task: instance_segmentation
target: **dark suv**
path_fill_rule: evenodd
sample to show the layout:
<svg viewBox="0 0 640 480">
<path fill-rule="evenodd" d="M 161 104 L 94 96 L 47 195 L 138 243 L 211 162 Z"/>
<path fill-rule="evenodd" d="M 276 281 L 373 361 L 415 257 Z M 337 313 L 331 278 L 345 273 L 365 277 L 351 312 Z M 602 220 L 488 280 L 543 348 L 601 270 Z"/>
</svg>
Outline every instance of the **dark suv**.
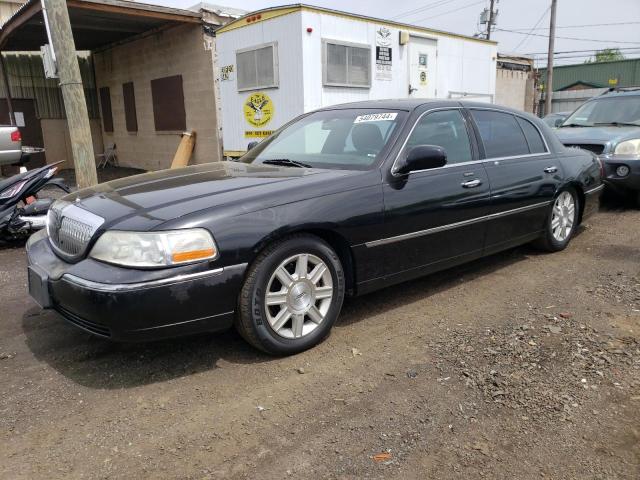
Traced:
<svg viewBox="0 0 640 480">
<path fill-rule="evenodd" d="M 559 138 L 566 147 L 578 147 L 591 151 L 599 156 L 604 166 L 604 180 L 608 188 L 623 193 L 632 193 L 640 206 L 640 88 L 626 91 L 611 90 L 586 102 L 570 115 L 556 131 Z"/>
</svg>

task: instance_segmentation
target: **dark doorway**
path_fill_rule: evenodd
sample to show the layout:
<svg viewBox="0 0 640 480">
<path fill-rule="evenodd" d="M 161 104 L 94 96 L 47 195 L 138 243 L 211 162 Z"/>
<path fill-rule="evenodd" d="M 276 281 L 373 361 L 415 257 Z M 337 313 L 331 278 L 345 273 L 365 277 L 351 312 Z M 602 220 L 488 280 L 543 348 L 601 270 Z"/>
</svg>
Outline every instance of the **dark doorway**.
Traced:
<svg viewBox="0 0 640 480">
<path fill-rule="evenodd" d="M 35 101 L 32 99 L 12 99 L 12 103 L 18 126 L 22 136 L 22 145 L 24 146 L 44 148 L 43 138 L 40 119 L 36 115 Z M 28 169 L 36 168 L 46 164 L 46 158 L 45 153 L 32 154 L 29 161 L 26 165 Z M 6 99 L 0 99 L 0 125 L 10 125 L 8 106 Z M 21 125 L 23 119 L 24 126 Z"/>
</svg>

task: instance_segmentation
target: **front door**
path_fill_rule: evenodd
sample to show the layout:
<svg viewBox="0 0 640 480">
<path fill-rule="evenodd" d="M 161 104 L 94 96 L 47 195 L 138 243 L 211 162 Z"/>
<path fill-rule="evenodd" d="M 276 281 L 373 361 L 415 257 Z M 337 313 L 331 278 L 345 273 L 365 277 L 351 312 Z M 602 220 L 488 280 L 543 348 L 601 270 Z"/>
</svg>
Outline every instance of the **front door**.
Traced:
<svg viewBox="0 0 640 480">
<path fill-rule="evenodd" d="M 412 36 L 411 35 L 409 45 L 409 96 L 417 98 L 436 98 L 437 41 L 435 40 Z"/>
<path fill-rule="evenodd" d="M 401 176 L 389 176 L 383 187 L 385 210 L 385 237 L 378 242 L 372 242 L 371 248 L 381 248 L 386 263 L 386 275 L 390 282 L 402 280 L 434 271 L 481 256 L 484 243 L 486 224 L 482 219 L 488 214 L 490 193 L 489 181 L 483 165 L 478 159 L 469 135 L 469 127 L 461 110 L 455 108 L 428 112 L 418 121 L 400 155 L 405 155 L 416 145 L 437 145 L 443 147 L 447 155 L 447 163 L 444 167 L 414 172 Z"/>
</svg>

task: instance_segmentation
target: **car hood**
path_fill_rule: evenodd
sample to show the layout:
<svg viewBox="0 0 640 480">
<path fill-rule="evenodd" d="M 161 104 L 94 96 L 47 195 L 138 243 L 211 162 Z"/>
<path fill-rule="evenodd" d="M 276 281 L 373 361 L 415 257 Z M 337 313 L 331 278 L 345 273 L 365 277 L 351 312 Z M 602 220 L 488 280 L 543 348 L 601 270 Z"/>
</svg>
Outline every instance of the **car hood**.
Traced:
<svg viewBox="0 0 640 480">
<path fill-rule="evenodd" d="M 640 138 L 640 127 L 619 127 L 611 126 L 609 127 L 565 127 L 556 129 L 555 131 L 558 137 L 563 144 L 596 144 L 605 145 L 604 153 L 607 153 L 614 148 L 619 143 L 626 140 L 636 138 Z"/>
<path fill-rule="evenodd" d="M 108 182 L 70 194 L 64 199 L 105 219 L 104 228 L 150 230 L 167 221 L 202 210 L 220 207 L 230 204 L 241 205 L 245 211 L 255 210 L 294 200 L 286 194 L 296 187 L 323 182 L 330 186 L 334 179 L 356 173 L 352 171 L 314 169 L 247 164 L 235 162 L 216 162 L 178 169 L 153 172 L 124 178 Z"/>
</svg>

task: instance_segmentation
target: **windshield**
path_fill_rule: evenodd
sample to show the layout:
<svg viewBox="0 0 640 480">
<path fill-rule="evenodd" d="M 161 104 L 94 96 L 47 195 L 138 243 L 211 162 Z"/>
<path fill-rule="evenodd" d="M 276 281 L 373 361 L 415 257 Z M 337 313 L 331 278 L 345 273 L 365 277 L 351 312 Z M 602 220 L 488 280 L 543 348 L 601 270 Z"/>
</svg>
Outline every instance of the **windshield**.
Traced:
<svg viewBox="0 0 640 480">
<path fill-rule="evenodd" d="M 364 170 L 373 166 L 394 136 L 407 112 L 373 109 L 342 109 L 316 112 L 303 117 L 283 128 L 256 146 L 239 160 L 245 163 L 259 163 L 298 167 L 314 167 L 319 168 Z"/>
<path fill-rule="evenodd" d="M 640 126 L 640 95 L 631 95 L 627 96 L 622 96 L 606 98 L 601 98 L 587 102 L 580 107 L 571 115 L 567 118 L 562 126 L 587 126 L 587 127 L 599 125 L 624 125 L 628 124 Z"/>
</svg>

